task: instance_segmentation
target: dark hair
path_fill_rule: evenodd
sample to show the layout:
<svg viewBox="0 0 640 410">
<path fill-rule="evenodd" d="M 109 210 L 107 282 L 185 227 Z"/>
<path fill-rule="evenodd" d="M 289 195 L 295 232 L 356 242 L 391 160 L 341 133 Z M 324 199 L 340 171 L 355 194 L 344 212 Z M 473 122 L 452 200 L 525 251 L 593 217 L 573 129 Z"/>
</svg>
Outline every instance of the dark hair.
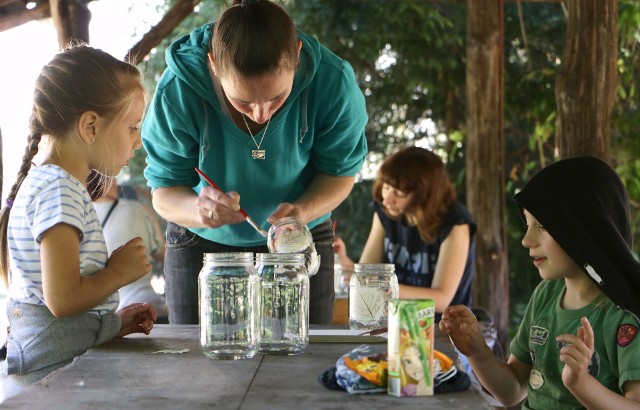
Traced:
<svg viewBox="0 0 640 410">
<path fill-rule="evenodd" d="M 223 12 L 215 24 L 211 46 L 216 70 L 219 76 L 223 77 L 230 72 L 234 72 L 242 76 L 254 77 L 274 71 L 283 65 L 294 70 L 297 63 L 298 55 L 298 49 L 297 45 L 298 37 L 294 22 L 283 8 L 267 0 L 243 1 L 235 0 L 232 5 Z"/>
<path fill-rule="evenodd" d="M 35 84 L 32 112 L 29 124 L 30 133 L 17 177 L 8 195 L 7 204 L 12 204 L 22 183 L 30 170 L 33 158 L 37 154 L 42 135 L 47 135 L 54 142 L 70 134 L 83 113 L 87 111 L 94 111 L 109 121 L 127 109 L 137 92 L 144 91 L 141 81 L 141 73 L 136 67 L 126 62 L 119 60 L 105 52 L 82 43 L 69 45 L 44 66 Z M 12 207 L 6 205 L 0 213 L 0 277 L 8 285 L 9 266 L 7 232 L 9 216 Z"/>
<path fill-rule="evenodd" d="M 422 240 L 427 243 L 431 243 L 435 240 L 442 218 L 456 198 L 456 194 L 447 174 L 444 164 L 439 156 L 428 150 L 413 146 L 399 150 L 385 159 L 377 173 L 373 188 L 373 199 L 382 203 L 382 185 L 386 183 L 403 192 L 413 194 L 413 198 L 408 207 L 409 212 L 416 218 L 417 227 Z"/>
</svg>

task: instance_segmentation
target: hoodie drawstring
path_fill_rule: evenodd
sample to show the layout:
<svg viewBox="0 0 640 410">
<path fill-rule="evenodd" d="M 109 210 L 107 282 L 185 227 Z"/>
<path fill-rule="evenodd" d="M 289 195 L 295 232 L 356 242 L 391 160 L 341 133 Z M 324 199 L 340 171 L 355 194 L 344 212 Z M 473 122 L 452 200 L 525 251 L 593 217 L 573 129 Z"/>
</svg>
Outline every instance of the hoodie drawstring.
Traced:
<svg viewBox="0 0 640 410">
<path fill-rule="evenodd" d="M 308 90 L 305 88 L 301 95 L 300 107 L 301 113 L 300 111 L 301 117 L 301 124 L 299 134 L 300 140 L 299 138 L 299 143 L 302 144 L 304 138 L 308 130 L 307 117 L 307 110 Z"/>
</svg>

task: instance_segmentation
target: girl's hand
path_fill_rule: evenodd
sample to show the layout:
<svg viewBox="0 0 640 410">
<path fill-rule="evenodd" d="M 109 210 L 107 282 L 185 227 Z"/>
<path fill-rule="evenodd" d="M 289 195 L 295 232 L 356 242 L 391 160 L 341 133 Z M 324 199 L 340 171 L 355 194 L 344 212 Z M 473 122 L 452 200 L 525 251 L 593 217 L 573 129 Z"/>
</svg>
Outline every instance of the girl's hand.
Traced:
<svg viewBox="0 0 640 410">
<path fill-rule="evenodd" d="M 562 373 L 562 380 L 565 387 L 570 390 L 581 383 L 585 378 L 590 376 L 588 370 L 590 364 L 594 353 L 594 333 L 589 321 L 586 317 L 581 317 L 582 326 L 578 328 L 577 335 L 567 334 L 560 335 L 556 337 L 556 341 L 565 344 L 560 350 L 559 360 L 565 364 Z"/>
<path fill-rule="evenodd" d="M 133 282 L 151 271 L 152 267 L 146 254 L 146 250 L 143 244 L 142 238 L 138 237 L 132 239 L 117 249 L 113 251 L 107 262 L 106 267 L 115 271 L 119 280 L 123 281 L 123 286 Z"/>
<path fill-rule="evenodd" d="M 461 353 L 468 357 L 472 356 L 483 348 L 488 349 L 484 336 L 476 318 L 470 310 L 464 305 L 448 306 L 444 311 L 439 326 L 440 330 L 449 336 L 451 340 Z"/>
<path fill-rule="evenodd" d="M 152 329 L 157 318 L 157 314 L 154 307 L 148 303 L 134 303 L 126 306 L 116 312 L 121 320 L 121 327 L 120 331 L 116 337 L 122 337 L 134 333 L 143 333 L 148 335 Z"/>
<path fill-rule="evenodd" d="M 243 222 L 245 218 L 240 211 L 240 197 L 238 193 L 234 192 L 225 193 L 210 186 L 205 186 L 201 191 L 196 201 L 201 220 L 205 225 L 214 228 L 231 224 L 237 224 Z"/>
</svg>

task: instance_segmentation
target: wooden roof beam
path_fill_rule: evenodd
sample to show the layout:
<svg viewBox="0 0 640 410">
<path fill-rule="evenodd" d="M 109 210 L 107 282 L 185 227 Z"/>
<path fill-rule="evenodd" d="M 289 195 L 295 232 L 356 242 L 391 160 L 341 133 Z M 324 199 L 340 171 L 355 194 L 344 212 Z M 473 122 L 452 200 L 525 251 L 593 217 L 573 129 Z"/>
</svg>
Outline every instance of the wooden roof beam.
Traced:
<svg viewBox="0 0 640 410">
<path fill-rule="evenodd" d="M 51 17 L 50 4 L 47 2 L 38 5 L 32 9 L 26 9 L 19 11 L 13 11 L 9 14 L 0 16 L 0 32 L 5 31 L 35 20 L 39 20 Z"/>
</svg>

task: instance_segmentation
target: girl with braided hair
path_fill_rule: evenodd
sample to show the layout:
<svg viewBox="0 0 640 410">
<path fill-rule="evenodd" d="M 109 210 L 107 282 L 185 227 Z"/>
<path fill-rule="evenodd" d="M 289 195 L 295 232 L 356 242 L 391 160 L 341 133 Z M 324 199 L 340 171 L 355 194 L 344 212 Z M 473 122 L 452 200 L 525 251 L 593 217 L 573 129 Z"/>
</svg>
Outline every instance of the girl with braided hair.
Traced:
<svg viewBox="0 0 640 410">
<path fill-rule="evenodd" d="M 7 355 L 0 372 L 5 398 L 15 394 L 92 347 L 112 339 L 134 333 L 149 333 L 156 318 L 155 309 L 149 303 L 136 303 L 118 310 L 118 289 L 142 277 L 151 269 L 141 238 L 133 238 L 109 257 L 101 226 L 84 183 L 93 168 L 105 176 L 116 176 L 141 145 L 139 127 L 145 106 L 145 98 L 140 73 L 135 67 L 99 50 L 83 44 L 75 44 L 58 53 L 42 70 L 36 82 L 28 143 L 16 181 L 0 214 L 0 276 L 8 287 L 7 313 L 10 329 L 7 339 Z M 41 165 L 31 166 L 43 139 L 49 143 Z"/>
</svg>

